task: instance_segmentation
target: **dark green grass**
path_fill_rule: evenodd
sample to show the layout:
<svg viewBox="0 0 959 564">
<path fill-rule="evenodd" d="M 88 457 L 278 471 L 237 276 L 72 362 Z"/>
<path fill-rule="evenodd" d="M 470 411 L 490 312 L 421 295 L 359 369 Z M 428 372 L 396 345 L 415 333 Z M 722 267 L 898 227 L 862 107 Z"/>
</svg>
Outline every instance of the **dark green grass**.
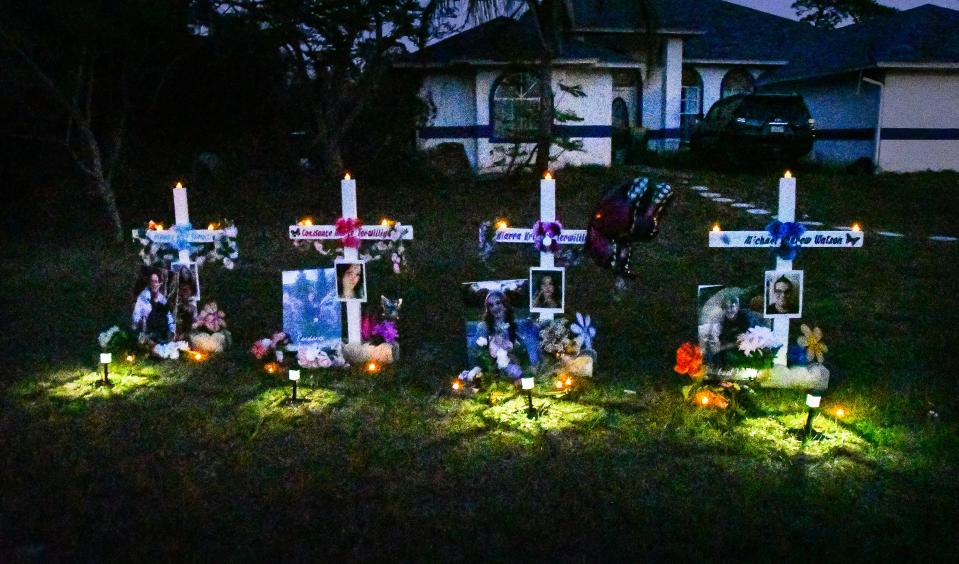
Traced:
<svg viewBox="0 0 959 564">
<path fill-rule="evenodd" d="M 730 228 L 761 228 L 764 221 L 701 199 L 688 189 L 697 183 L 774 208 L 775 177 L 667 173 L 677 190 L 659 239 L 636 247 L 637 278 L 623 294 L 612 293 L 612 276 L 585 263 L 567 272 L 569 311 L 591 312 L 599 327 L 596 381 L 574 397 L 536 396 L 546 415 L 534 422 L 524 418 L 521 400 L 508 394 L 499 403 L 450 397 L 447 386 L 464 359 L 458 283 L 467 280 L 526 275 L 531 256 L 502 247 L 487 266 L 475 256 L 476 229 L 482 220 L 504 216 L 515 225 L 532 224 L 538 204 L 537 179 L 451 185 L 431 179 L 360 182 L 360 213 L 370 222 L 384 215 L 415 225 L 417 239 L 410 247 L 411 271 L 398 277 L 377 272 L 371 292 L 403 297 L 401 362 L 381 375 L 309 373 L 304 378 L 305 405 L 287 407 L 285 385 L 264 375 L 245 352 L 251 342 L 280 328 L 279 270 L 319 265 L 318 255 L 299 253 L 284 238 L 286 224 L 308 213 L 329 222 L 338 217 L 338 187 L 314 187 L 281 178 L 239 178 L 235 199 L 209 204 L 195 193 L 190 208 L 198 220 L 224 215 L 238 220 L 242 263 L 234 272 L 205 268 L 204 291 L 226 309 L 237 349 L 203 364 L 150 362 L 113 368 L 117 385 L 111 392 L 92 388 L 97 332 L 127 317 L 137 262 L 132 248 L 79 241 L 4 244 L 2 269 L 4 374 L 0 382 L 0 559 L 252 559 L 556 560 L 843 559 L 952 559 L 957 508 L 956 340 L 959 303 L 955 291 L 959 246 L 918 240 L 932 231 L 950 233 L 959 187 L 951 174 L 867 178 L 811 173 L 799 177 L 800 211 L 825 222 L 862 221 L 869 237 L 861 251 L 803 250 L 795 266 L 806 270 L 805 321 L 825 330 L 833 381 L 824 403 L 850 411 L 843 421 L 821 415 L 816 424 L 823 438 L 803 446 L 795 433 L 804 423 L 802 392 L 761 391 L 744 419 L 695 408 L 680 401 L 683 379 L 672 372 L 676 346 L 694 336 L 695 286 L 700 283 L 756 283 L 772 262 L 764 251 L 707 249 L 705 232 L 715 220 Z M 641 170 L 583 168 L 559 172 L 559 217 L 568 228 L 583 227 L 601 188 Z M 870 227 L 904 231 L 915 237 L 891 241 L 868 234 Z"/>
</svg>

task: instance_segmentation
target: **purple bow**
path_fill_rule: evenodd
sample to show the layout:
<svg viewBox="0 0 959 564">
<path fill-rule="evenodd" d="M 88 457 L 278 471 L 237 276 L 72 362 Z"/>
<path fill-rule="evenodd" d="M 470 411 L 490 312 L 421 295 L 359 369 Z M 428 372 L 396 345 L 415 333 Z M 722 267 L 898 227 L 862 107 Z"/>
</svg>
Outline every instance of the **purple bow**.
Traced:
<svg viewBox="0 0 959 564">
<path fill-rule="evenodd" d="M 532 229 L 536 249 L 540 252 L 547 252 L 552 253 L 556 252 L 559 248 L 558 238 L 562 231 L 562 225 L 556 221 L 550 221 L 546 222 L 539 220 L 534 225 Z"/>
</svg>

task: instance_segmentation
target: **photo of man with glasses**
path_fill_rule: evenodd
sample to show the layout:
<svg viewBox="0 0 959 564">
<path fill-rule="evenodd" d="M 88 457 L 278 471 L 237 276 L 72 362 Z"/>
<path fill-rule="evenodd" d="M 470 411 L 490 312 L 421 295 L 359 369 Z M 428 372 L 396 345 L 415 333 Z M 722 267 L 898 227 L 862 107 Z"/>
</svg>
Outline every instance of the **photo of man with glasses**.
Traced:
<svg viewBox="0 0 959 564">
<path fill-rule="evenodd" d="M 796 318 L 801 317 L 802 303 L 803 271 L 766 271 L 765 276 L 765 317 L 783 317 Z"/>
</svg>

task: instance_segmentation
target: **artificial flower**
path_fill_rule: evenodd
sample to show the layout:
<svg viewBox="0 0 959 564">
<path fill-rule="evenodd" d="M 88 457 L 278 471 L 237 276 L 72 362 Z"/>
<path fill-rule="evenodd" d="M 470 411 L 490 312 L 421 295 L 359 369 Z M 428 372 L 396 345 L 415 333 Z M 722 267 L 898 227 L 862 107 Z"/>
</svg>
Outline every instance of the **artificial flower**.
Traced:
<svg viewBox="0 0 959 564">
<path fill-rule="evenodd" d="M 117 326 L 113 326 L 100 334 L 98 338 L 98 341 L 102 349 L 106 349 L 115 335 L 120 332 L 120 328 Z"/>
<path fill-rule="evenodd" d="M 394 321 L 386 320 L 376 324 L 373 330 L 373 334 L 381 337 L 385 342 L 390 343 L 395 342 L 398 336 L 398 330 Z"/>
<path fill-rule="evenodd" d="M 204 329 L 209 332 L 214 333 L 226 328 L 225 317 L 225 313 L 219 310 L 216 302 L 212 301 L 205 305 L 197 317 L 193 324 L 193 329 Z"/>
<path fill-rule="evenodd" d="M 482 347 L 486 347 L 488 343 L 488 339 L 485 337 L 479 337 L 475 342 L 477 346 Z"/>
<path fill-rule="evenodd" d="M 256 359 L 261 359 L 267 354 L 268 354 L 273 347 L 273 342 L 269 339 L 264 338 L 259 340 L 254 343 L 252 347 L 250 352 L 254 355 Z"/>
<path fill-rule="evenodd" d="M 687 375 L 694 379 L 702 378 L 705 374 L 705 370 L 701 347 L 692 343 L 688 342 L 681 345 L 676 352 L 676 365 L 674 369 L 677 373 Z"/>
<path fill-rule="evenodd" d="M 807 360 L 811 362 L 815 359 L 817 362 L 822 363 L 824 359 L 824 354 L 828 351 L 828 347 L 822 342 L 823 334 L 819 326 L 811 330 L 807 324 L 802 324 L 800 328 L 802 335 L 797 338 L 797 342 L 800 346 L 805 348 L 806 356 Z"/>
<path fill-rule="evenodd" d="M 739 350 L 748 356 L 757 351 L 761 351 L 761 349 L 769 349 L 775 345 L 775 337 L 773 333 L 768 327 L 756 326 L 750 328 L 745 332 L 737 336 L 737 342 Z"/>
<path fill-rule="evenodd" d="M 507 375 L 512 379 L 516 380 L 521 378 L 523 374 L 521 367 L 515 363 L 509 363 L 505 370 Z"/>
<path fill-rule="evenodd" d="M 481 368 L 477 366 L 469 370 L 464 370 L 459 374 L 458 379 L 464 382 L 471 382 L 482 372 Z"/>
<path fill-rule="evenodd" d="M 596 334 L 596 328 L 592 325 L 590 316 L 577 312 L 575 322 L 571 324 L 570 329 L 576 336 L 575 339 L 582 349 L 587 350 L 592 350 L 592 342 Z"/>
<path fill-rule="evenodd" d="M 172 342 L 154 345 L 153 354 L 163 359 L 170 359 L 174 360 L 179 358 L 181 351 L 189 350 L 189 344 L 185 341 L 170 341 Z"/>
<path fill-rule="evenodd" d="M 558 239 L 562 231 L 562 225 L 556 221 L 550 221 L 546 222 L 539 220 L 534 225 L 532 229 L 534 240 L 534 245 L 538 251 L 552 253 L 559 249 L 559 243 Z"/>
<path fill-rule="evenodd" d="M 495 355 L 497 367 L 502 370 L 507 368 L 510 363 L 509 358 L 509 354 L 506 349 L 500 348 Z"/>
<path fill-rule="evenodd" d="M 303 368 L 328 368 L 332 366 L 333 362 L 329 355 L 319 347 L 313 346 L 301 346 L 297 353 L 297 362 Z"/>
</svg>

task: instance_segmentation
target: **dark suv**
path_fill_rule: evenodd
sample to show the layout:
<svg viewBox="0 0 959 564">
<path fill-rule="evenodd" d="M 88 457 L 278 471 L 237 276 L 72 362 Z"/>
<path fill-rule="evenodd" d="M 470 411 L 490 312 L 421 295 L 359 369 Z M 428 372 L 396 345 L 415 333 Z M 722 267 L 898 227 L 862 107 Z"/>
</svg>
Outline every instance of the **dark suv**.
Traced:
<svg viewBox="0 0 959 564">
<path fill-rule="evenodd" d="M 704 156 L 737 161 L 759 157 L 767 157 L 785 160 L 795 160 L 811 151 L 815 137 L 814 122 L 801 96 L 796 94 L 755 94 L 736 95 L 721 99 L 714 104 L 705 118 L 696 125 L 690 140 L 692 150 Z"/>
</svg>

